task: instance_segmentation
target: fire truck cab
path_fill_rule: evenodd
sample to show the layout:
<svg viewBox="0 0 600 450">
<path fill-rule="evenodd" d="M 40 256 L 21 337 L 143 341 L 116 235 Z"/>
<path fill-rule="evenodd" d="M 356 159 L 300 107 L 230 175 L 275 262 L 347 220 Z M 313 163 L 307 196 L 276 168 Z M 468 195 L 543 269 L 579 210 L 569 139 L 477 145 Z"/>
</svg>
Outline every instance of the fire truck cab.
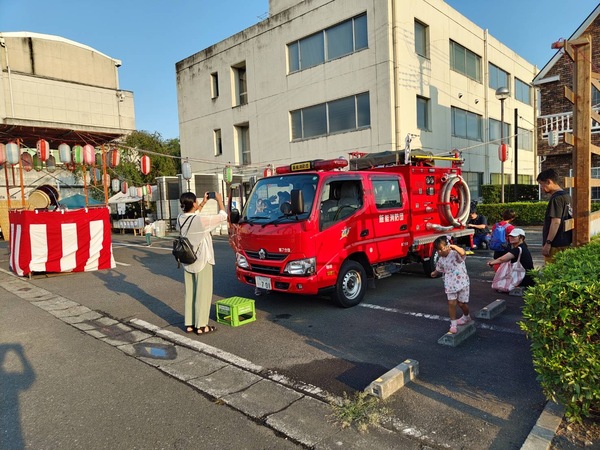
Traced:
<svg viewBox="0 0 600 450">
<path fill-rule="evenodd" d="M 229 217 L 230 244 L 236 253 L 236 274 L 239 281 L 263 290 L 312 295 L 330 291 L 334 300 L 342 307 L 352 307 L 363 301 L 368 281 L 386 277 L 400 270 L 406 263 L 422 263 L 427 276 L 433 271 L 438 256 L 432 244 L 438 236 L 469 236 L 473 231 L 465 228 L 470 206 L 470 194 L 459 167 L 462 160 L 457 156 L 441 158 L 452 161 L 452 167 L 436 167 L 432 164 L 436 158 L 423 152 L 411 152 L 406 164 L 397 162 L 406 156 L 401 152 L 384 152 L 350 160 L 352 170 L 340 170 L 349 163 L 344 159 L 307 161 L 277 168 L 274 175 L 258 180 L 241 210 L 230 206 Z"/>
</svg>

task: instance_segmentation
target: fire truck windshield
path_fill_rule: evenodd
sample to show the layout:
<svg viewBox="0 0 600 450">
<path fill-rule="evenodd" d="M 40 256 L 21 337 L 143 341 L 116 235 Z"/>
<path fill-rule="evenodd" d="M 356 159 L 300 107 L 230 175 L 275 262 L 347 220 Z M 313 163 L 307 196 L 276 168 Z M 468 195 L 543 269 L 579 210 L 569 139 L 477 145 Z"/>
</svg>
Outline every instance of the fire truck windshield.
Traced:
<svg viewBox="0 0 600 450">
<path fill-rule="evenodd" d="M 276 176 L 260 179 L 255 185 L 242 213 L 241 221 L 264 224 L 274 224 L 307 219 L 311 213 L 315 197 L 315 192 L 319 176 L 312 174 L 296 174 Z M 301 213 L 292 212 L 292 190 L 296 190 L 302 193 L 303 204 Z"/>
</svg>

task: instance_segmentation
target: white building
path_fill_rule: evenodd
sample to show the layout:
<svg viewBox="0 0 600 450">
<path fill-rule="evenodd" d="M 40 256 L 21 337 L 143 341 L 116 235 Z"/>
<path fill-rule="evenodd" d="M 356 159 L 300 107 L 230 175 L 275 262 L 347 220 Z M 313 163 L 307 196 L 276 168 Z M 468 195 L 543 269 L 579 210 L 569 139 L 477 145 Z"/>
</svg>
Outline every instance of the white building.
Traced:
<svg viewBox="0 0 600 450">
<path fill-rule="evenodd" d="M 509 89 L 510 97 L 504 101 L 505 137 L 514 135 L 515 107 L 519 118 L 518 182 L 533 183 L 535 167 L 534 143 L 535 93 L 529 84 L 537 72 L 536 68 L 441 0 L 415 0 L 410 2 L 343 0 L 271 0 L 269 18 L 176 64 L 179 118 L 182 156 L 191 158 L 193 172 L 219 172 L 229 163 L 236 166 L 236 173 L 262 175 L 266 164 L 283 165 L 294 161 L 345 156 L 352 152 L 371 152 L 404 148 L 406 134 L 418 134 L 424 149 L 440 154 L 455 148 L 462 149 L 466 162 L 463 167 L 474 197 L 479 197 L 480 184 L 500 184 L 501 165 L 497 155 L 500 133 L 501 103 L 495 96 L 496 89 L 503 86 Z M 514 182 L 513 151 L 504 166 L 506 184 Z"/>
</svg>

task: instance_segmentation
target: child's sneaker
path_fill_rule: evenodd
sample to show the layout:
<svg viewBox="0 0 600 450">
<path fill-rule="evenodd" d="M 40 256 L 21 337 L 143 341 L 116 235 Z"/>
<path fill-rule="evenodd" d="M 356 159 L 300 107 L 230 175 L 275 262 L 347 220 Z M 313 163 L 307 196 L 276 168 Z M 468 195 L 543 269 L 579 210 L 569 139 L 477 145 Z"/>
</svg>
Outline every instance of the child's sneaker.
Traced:
<svg viewBox="0 0 600 450">
<path fill-rule="evenodd" d="M 519 287 L 518 287 L 514 289 L 510 291 L 509 290 L 509 295 L 514 296 L 522 296 L 523 294 L 523 289 Z"/>
<path fill-rule="evenodd" d="M 457 325 L 462 326 L 460 325 L 464 325 L 472 321 L 471 317 L 463 315 L 462 317 L 457 320 Z"/>
<path fill-rule="evenodd" d="M 454 334 L 456 334 L 458 330 L 456 325 L 453 324 L 450 326 L 449 333 Z"/>
</svg>

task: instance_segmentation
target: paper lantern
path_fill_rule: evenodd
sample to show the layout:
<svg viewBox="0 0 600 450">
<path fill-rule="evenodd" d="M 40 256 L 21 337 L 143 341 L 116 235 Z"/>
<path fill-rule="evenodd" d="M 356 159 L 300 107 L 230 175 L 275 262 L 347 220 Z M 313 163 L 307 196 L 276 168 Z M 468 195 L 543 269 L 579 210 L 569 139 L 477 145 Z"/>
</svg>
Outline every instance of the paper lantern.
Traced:
<svg viewBox="0 0 600 450">
<path fill-rule="evenodd" d="M 72 152 L 73 158 L 73 162 L 77 164 L 82 164 L 83 162 L 83 147 L 79 145 L 77 145 L 73 147 Z"/>
<path fill-rule="evenodd" d="M 17 144 L 13 142 L 9 142 L 6 146 L 6 161 L 9 163 L 14 165 L 19 163 L 20 157 L 20 152 L 18 144 Z"/>
<path fill-rule="evenodd" d="M 233 178 L 233 171 L 231 167 L 227 166 L 226 166 L 223 171 L 224 181 L 227 183 L 231 183 Z"/>
<path fill-rule="evenodd" d="M 102 152 L 98 152 L 96 155 L 95 160 L 95 166 L 101 167 L 102 165 Z"/>
<path fill-rule="evenodd" d="M 32 162 L 33 168 L 38 172 L 42 170 L 42 162 L 40 158 L 37 153 L 34 156 L 33 154 Z"/>
<path fill-rule="evenodd" d="M 56 160 L 54 156 L 50 155 L 46 161 L 46 169 L 47 171 L 52 173 L 53 172 L 56 170 Z"/>
<path fill-rule="evenodd" d="M 147 187 L 148 195 L 152 195 L 152 187 L 149 183 L 146 187 Z"/>
<path fill-rule="evenodd" d="M 141 172 L 145 175 L 146 175 L 150 172 L 151 168 L 151 161 L 149 156 L 145 155 L 141 157 L 140 162 Z"/>
<path fill-rule="evenodd" d="M 143 197 L 144 193 L 143 194 L 143 189 L 142 187 L 138 187 L 137 189 L 136 187 L 136 193 L 139 198 Z"/>
<path fill-rule="evenodd" d="M 125 181 L 121 183 L 121 191 L 123 194 L 127 194 L 128 190 L 128 183 Z"/>
<path fill-rule="evenodd" d="M 66 164 L 71 163 L 72 157 L 71 151 L 71 147 L 67 144 L 66 143 L 62 143 L 58 146 L 59 154 L 59 159 L 62 163 Z"/>
<path fill-rule="evenodd" d="M 27 172 L 31 171 L 33 167 L 33 159 L 31 154 L 27 152 L 24 152 L 21 156 L 21 162 L 23 169 Z"/>
<path fill-rule="evenodd" d="M 101 169 L 95 168 L 94 171 L 96 183 L 97 183 L 101 182 L 102 178 L 102 174 L 100 170 Z"/>
<path fill-rule="evenodd" d="M 500 144 L 498 148 L 498 156 L 500 161 L 503 162 L 507 161 L 508 159 L 508 145 L 506 144 Z"/>
<path fill-rule="evenodd" d="M 137 188 L 134 186 L 132 186 L 128 188 L 128 193 L 129 197 L 136 197 L 137 193 Z"/>
<path fill-rule="evenodd" d="M 120 153 L 118 149 L 113 149 L 109 151 L 108 165 L 110 168 L 114 168 L 118 166 L 120 162 Z"/>
<path fill-rule="evenodd" d="M 41 139 L 36 142 L 37 157 L 38 157 L 41 162 L 46 161 L 49 155 L 49 144 L 46 140 L 42 139 Z"/>
<path fill-rule="evenodd" d="M 103 186 L 109 187 L 111 185 L 111 181 L 110 176 L 109 174 L 104 174 L 103 179 Z"/>
<path fill-rule="evenodd" d="M 111 183 L 111 187 L 113 192 L 115 192 L 115 193 L 119 191 L 121 186 L 120 185 L 120 180 L 116 178 L 114 178 Z"/>
<path fill-rule="evenodd" d="M 4 144 L 0 143 L 0 166 L 2 166 L 6 161 L 6 149 Z"/>
<path fill-rule="evenodd" d="M 189 180 L 192 178 L 192 171 L 190 163 L 186 160 L 182 165 L 182 175 L 184 179 Z"/>
<path fill-rule="evenodd" d="M 83 148 L 83 163 L 89 165 L 93 165 L 95 162 L 95 149 L 92 145 L 88 144 L 86 144 Z"/>
<path fill-rule="evenodd" d="M 148 193 L 147 186 L 145 185 L 141 187 L 142 191 L 142 195 L 146 196 Z"/>
</svg>

